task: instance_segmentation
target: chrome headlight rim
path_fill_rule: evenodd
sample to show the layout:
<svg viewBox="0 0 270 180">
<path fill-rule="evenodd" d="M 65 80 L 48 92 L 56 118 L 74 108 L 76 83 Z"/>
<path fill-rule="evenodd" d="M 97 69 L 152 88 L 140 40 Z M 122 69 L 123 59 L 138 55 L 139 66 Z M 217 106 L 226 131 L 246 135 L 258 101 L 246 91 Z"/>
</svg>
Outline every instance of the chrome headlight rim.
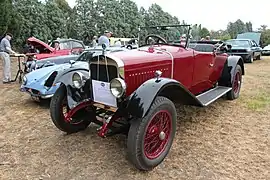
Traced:
<svg viewBox="0 0 270 180">
<path fill-rule="evenodd" d="M 119 98 L 123 96 L 126 91 L 126 84 L 124 80 L 120 78 L 115 78 L 111 80 L 110 83 L 110 90 L 113 96 L 116 96 L 114 97 Z M 120 92 L 119 90 L 118 88 L 120 88 Z M 117 84 L 114 84 L 115 83 Z"/>
<path fill-rule="evenodd" d="M 84 83 L 83 78 L 83 74 L 80 72 L 74 72 L 72 76 L 72 83 L 75 88 L 80 89 L 82 86 L 83 88 Z"/>
<path fill-rule="evenodd" d="M 23 76 L 22 80 L 22 84 L 25 85 L 27 84 L 27 77 L 25 76 Z"/>
</svg>

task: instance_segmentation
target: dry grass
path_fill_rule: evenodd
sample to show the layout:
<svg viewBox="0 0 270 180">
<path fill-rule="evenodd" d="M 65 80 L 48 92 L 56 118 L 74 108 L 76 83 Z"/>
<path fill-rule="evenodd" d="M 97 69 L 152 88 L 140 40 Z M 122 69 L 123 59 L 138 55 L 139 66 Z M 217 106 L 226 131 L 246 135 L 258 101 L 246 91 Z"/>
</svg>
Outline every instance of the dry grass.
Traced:
<svg viewBox="0 0 270 180">
<path fill-rule="evenodd" d="M 207 108 L 185 107 L 178 107 L 178 114 L 177 135 L 170 153 L 164 162 L 152 172 L 146 173 L 139 172 L 130 165 L 126 159 L 126 139 L 122 136 L 118 136 L 102 139 L 96 135 L 95 128 L 91 126 L 86 131 L 67 136 L 56 128 L 51 121 L 47 104 L 42 105 L 32 102 L 28 95 L 20 92 L 18 82 L 11 85 L 0 85 L 0 128 L 0 179 L 6 180 L 13 179 L 51 179 L 55 180 L 74 179 L 100 179 L 104 180 L 111 179 L 185 179 L 205 179 L 209 180 L 216 179 L 246 179 L 251 180 L 270 179 L 270 123 L 269 116 L 270 58 L 263 57 L 264 60 L 256 61 L 252 64 L 246 64 L 246 73 L 240 99 L 233 101 L 219 100 Z"/>
</svg>

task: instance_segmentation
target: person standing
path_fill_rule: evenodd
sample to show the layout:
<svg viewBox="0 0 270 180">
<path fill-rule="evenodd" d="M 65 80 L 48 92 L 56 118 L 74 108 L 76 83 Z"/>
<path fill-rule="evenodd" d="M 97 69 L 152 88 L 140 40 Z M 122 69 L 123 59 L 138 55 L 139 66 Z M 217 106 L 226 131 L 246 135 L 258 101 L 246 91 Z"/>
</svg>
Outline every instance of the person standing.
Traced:
<svg viewBox="0 0 270 180">
<path fill-rule="evenodd" d="M 10 54 L 17 54 L 11 49 L 10 40 L 12 39 L 12 35 L 9 33 L 7 33 L 5 37 L 1 40 L 0 45 L 0 56 L 3 60 L 3 83 L 10 83 L 11 81 L 11 67 Z"/>
<path fill-rule="evenodd" d="M 96 47 L 98 43 L 97 42 L 97 36 L 93 36 L 91 44 L 92 47 Z"/>
<path fill-rule="evenodd" d="M 105 31 L 104 34 L 105 35 L 100 36 L 98 40 L 98 45 L 102 46 L 100 45 L 105 44 L 107 48 L 108 47 L 110 46 L 110 42 L 109 38 L 111 37 L 113 33 L 109 31 Z"/>
</svg>

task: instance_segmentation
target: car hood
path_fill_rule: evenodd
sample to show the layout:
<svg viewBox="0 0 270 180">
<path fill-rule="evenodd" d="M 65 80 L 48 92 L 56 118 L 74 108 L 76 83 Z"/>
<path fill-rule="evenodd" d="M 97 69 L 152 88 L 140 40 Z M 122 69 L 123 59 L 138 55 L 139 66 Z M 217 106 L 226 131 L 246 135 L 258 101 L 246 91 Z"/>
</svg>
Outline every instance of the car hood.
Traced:
<svg viewBox="0 0 270 180">
<path fill-rule="evenodd" d="M 43 64 L 50 63 L 54 64 L 55 65 L 67 63 L 71 60 L 75 60 L 80 56 L 78 55 L 64 55 L 66 56 L 62 56 L 50 58 L 43 59 L 36 61 L 36 65 L 39 67 L 43 65 Z"/>
<path fill-rule="evenodd" d="M 253 32 L 245 32 L 247 33 L 242 33 L 237 35 L 237 39 L 249 39 L 253 40 L 258 44 L 260 43 L 261 33 Z"/>
<path fill-rule="evenodd" d="M 27 39 L 27 42 L 31 43 L 34 47 L 39 46 L 41 46 L 47 49 L 51 52 L 55 51 L 54 50 L 54 48 L 53 48 L 46 43 L 34 37 L 31 37 Z"/>
<path fill-rule="evenodd" d="M 160 61 L 164 62 L 164 61 L 168 60 L 170 63 L 172 58 L 170 54 L 162 51 L 157 48 L 154 49 L 154 51 L 152 51 L 147 47 L 143 47 L 143 48 L 131 50 L 126 51 L 116 52 L 109 54 L 110 57 L 122 60 L 125 66 L 136 64 L 137 64 L 143 67 L 145 63 L 153 63 L 151 64 L 155 65 L 155 63 L 160 64 Z M 169 48 L 171 48 L 172 47 L 167 47 Z M 162 47 L 165 48 L 167 48 L 166 47 Z"/>
<path fill-rule="evenodd" d="M 38 69 L 27 74 L 25 76 L 27 79 L 27 85 L 35 83 L 41 83 L 45 81 L 54 71 L 57 71 L 58 73 L 64 71 L 64 70 L 69 68 L 72 66 L 68 63 L 63 63 L 65 64 L 61 64 L 52 66 L 45 67 L 40 69 Z M 74 64 L 73 63 L 73 67 L 88 67 L 88 63 L 87 62 L 79 61 Z"/>
</svg>

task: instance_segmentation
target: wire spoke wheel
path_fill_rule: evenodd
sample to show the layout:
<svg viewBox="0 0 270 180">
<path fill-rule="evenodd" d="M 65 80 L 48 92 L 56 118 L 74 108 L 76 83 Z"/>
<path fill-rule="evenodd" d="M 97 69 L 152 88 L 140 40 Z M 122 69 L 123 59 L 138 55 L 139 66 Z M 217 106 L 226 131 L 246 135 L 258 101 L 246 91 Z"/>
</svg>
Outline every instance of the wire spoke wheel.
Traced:
<svg viewBox="0 0 270 180">
<path fill-rule="evenodd" d="M 147 114 L 145 117 L 132 120 L 128 135 L 128 145 L 127 143 L 128 151 L 128 157 L 132 164 L 137 168 L 141 170 L 147 171 L 151 170 L 160 164 L 165 159 L 169 152 L 172 145 L 175 134 L 176 128 L 176 110 L 174 105 L 172 101 L 164 97 L 158 96 L 154 101 Z"/>
<path fill-rule="evenodd" d="M 146 157 L 150 159 L 154 159 L 158 157 L 164 150 L 166 145 L 167 145 L 172 129 L 172 118 L 168 111 L 159 111 L 154 116 L 150 122 L 150 123 L 147 128 L 146 134 L 144 140 L 144 152 Z"/>
</svg>

